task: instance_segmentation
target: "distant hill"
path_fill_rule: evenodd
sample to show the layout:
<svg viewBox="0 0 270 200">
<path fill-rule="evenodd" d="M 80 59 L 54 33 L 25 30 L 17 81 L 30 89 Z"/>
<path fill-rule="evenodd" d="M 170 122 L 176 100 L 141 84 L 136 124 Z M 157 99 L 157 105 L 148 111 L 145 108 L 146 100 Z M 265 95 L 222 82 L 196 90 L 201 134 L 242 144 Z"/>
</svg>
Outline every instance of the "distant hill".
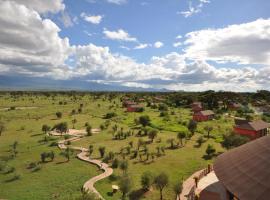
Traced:
<svg viewBox="0 0 270 200">
<path fill-rule="evenodd" d="M 27 77 L 4 76 L 0 76 L 0 90 L 71 90 L 94 91 L 154 91 L 165 92 L 169 90 L 164 89 L 144 88 L 128 87 L 116 85 L 111 85 L 92 82 L 88 82 L 83 80 L 76 79 L 66 80 L 55 80 L 47 78 Z"/>
</svg>

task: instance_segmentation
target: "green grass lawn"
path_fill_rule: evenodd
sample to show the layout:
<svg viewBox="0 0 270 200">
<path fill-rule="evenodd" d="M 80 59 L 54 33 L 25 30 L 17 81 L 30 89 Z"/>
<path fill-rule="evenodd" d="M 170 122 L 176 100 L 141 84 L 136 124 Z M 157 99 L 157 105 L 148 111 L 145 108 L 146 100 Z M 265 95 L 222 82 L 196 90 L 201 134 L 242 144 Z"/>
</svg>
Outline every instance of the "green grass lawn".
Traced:
<svg viewBox="0 0 270 200">
<path fill-rule="evenodd" d="M 122 127 L 124 131 L 130 130 L 137 134 L 139 126 L 135 126 L 134 119 L 146 114 L 150 116 L 151 120 L 151 126 L 160 130 L 157 137 L 153 143 L 147 145 L 149 152 L 156 152 L 156 147 L 161 146 L 168 148 L 167 140 L 173 137 L 177 143 L 178 141 L 176 137 L 179 131 L 187 131 L 186 123 L 191 119 L 191 113 L 189 109 L 179 108 L 169 108 L 169 120 L 159 116 L 159 110 L 147 107 L 143 113 L 126 113 L 122 107 L 119 97 L 112 100 L 94 99 L 93 95 L 77 96 L 57 95 L 49 97 L 41 96 L 30 96 L 24 95 L 16 98 L 6 95 L 1 97 L 0 102 L 0 108 L 9 108 L 12 106 L 19 107 L 30 106 L 35 108 L 20 110 L 12 110 L 8 111 L 0 109 L 0 120 L 5 124 L 6 129 L 0 137 L 0 160 L 6 160 L 8 166 L 15 168 L 15 172 L 7 174 L 0 173 L 0 198 L 15 199 L 73 199 L 80 194 L 80 190 L 85 181 L 101 172 L 96 167 L 87 163 L 77 160 L 74 155 L 70 162 L 64 162 L 66 159 L 59 155 L 60 151 L 57 147 L 50 147 L 51 141 L 46 143 L 41 142 L 44 138 L 44 134 L 41 130 L 42 124 L 47 124 L 51 127 L 60 122 L 68 122 L 70 128 L 72 128 L 72 119 L 76 118 L 78 122 L 74 125 L 76 129 L 84 129 L 87 121 L 93 128 L 97 128 L 106 121 L 103 117 L 107 112 L 117 112 L 117 117 L 111 119 L 109 127 L 97 134 L 72 143 L 71 145 L 88 147 L 91 143 L 94 147 L 93 157 L 99 158 L 98 147 L 102 146 L 106 147 L 106 152 L 111 151 L 117 153 L 132 140 L 135 147 L 139 138 L 148 141 L 148 137 L 138 137 L 134 135 L 122 140 L 112 140 L 112 128 L 116 123 L 119 129 Z M 170 200 L 174 198 L 172 186 L 176 181 L 185 179 L 197 170 L 205 167 L 213 161 L 203 159 L 207 145 L 212 143 L 218 152 L 224 151 L 219 142 L 223 133 L 229 132 L 232 126 L 232 120 L 221 117 L 221 119 L 208 122 L 199 123 L 197 133 L 189 140 L 187 140 L 184 147 L 172 150 L 166 148 L 165 155 L 155 158 L 153 162 L 143 162 L 138 159 L 130 159 L 128 155 L 126 158 L 129 163 L 128 173 L 132 179 L 133 183 L 133 193 L 140 189 L 140 178 L 143 172 L 150 171 L 157 175 L 160 171 L 168 174 L 170 180 L 170 184 L 164 191 L 164 195 L 165 199 Z M 120 193 L 110 197 L 111 187 L 112 184 L 117 184 L 117 181 L 108 178 L 97 183 L 96 186 L 98 190 L 107 200 L 119 200 Z M 30 162 L 39 162 L 41 152 L 48 152 L 54 151 L 56 156 L 54 161 L 41 164 L 41 170 L 32 173 L 27 167 Z M 214 127 L 211 136 L 215 137 L 208 140 L 200 147 L 195 147 L 197 138 L 202 135 L 206 134 L 204 128 L 207 125 Z M 18 140 L 18 153 L 15 159 L 7 159 L 11 154 L 9 146 Z M 159 198 L 157 190 L 153 190 L 152 192 L 148 193 L 145 199 L 155 200 Z M 81 113 L 71 116 L 70 114 L 73 109 L 77 110 L 83 104 Z M 62 119 L 57 119 L 55 113 L 60 110 L 63 114 Z M 117 169 L 113 172 L 116 177 L 122 175 L 122 171 Z M 8 181 L 16 174 L 21 175 L 18 180 Z M 66 105 L 60 105 L 59 102 L 66 102 Z M 118 159 L 123 159 L 119 154 Z M 55 137 L 55 142 L 59 139 Z M 110 108 L 111 104 L 115 107 Z"/>
</svg>

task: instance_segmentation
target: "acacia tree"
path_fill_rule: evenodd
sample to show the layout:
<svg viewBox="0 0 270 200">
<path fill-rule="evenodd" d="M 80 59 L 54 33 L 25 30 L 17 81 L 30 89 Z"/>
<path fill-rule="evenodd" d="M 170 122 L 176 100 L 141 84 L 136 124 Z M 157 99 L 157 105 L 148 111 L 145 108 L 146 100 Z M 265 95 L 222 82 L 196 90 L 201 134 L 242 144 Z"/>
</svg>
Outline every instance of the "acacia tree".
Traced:
<svg viewBox="0 0 270 200">
<path fill-rule="evenodd" d="M 4 132 L 6 128 L 5 127 L 5 126 L 3 122 L 0 122 L 0 135 L 1 137 L 3 130 Z"/>
<path fill-rule="evenodd" d="M 66 133 L 68 130 L 68 124 L 66 122 L 62 122 L 60 123 L 55 125 L 53 128 L 54 129 L 57 131 L 59 131 L 62 135 L 62 133 Z"/>
<path fill-rule="evenodd" d="M 73 119 L 72 122 L 73 126 L 73 130 L 75 127 L 76 122 L 77 124 L 77 119 Z"/>
<path fill-rule="evenodd" d="M 58 119 L 62 118 L 62 112 L 58 112 L 60 111 L 56 112 L 56 116 Z"/>
<path fill-rule="evenodd" d="M 197 122 L 193 120 L 190 120 L 189 125 L 188 123 L 188 128 L 189 130 L 192 134 L 193 136 L 197 128 Z"/>
<path fill-rule="evenodd" d="M 92 136 L 92 127 L 89 125 L 88 124 L 86 128 L 87 136 Z"/>
<path fill-rule="evenodd" d="M 181 181 L 177 182 L 176 182 L 173 187 L 173 190 L 176 196 L 175 199 L 179 199 L 180 198 L 180 194 L 181 194 L 183 188 L 182 183 Z"/>
<path fill-rule="evenodd" d="M 158 133 L 159 132 L 155 129 L 154 129 L 150 130 L 150 132 L 148 133 L 148 137 L 151 139 L 151 143 L 153 143 L 154 138 L 156 138 Z"/>
<path fill-rule="evenodd" d="M 128 161 L 124 160 L 120 163 L 120 167 L 119 165 L 120 168 L 123 172 L 123 174 L 127 174 L 126 173 L 128 169 Z"/>
<path fill-rule="evenodd" d="M 163 172 L 161 173 L 157 176 L 156 176 L 154 180 L 154 184 L 157 189 L 159 189 L 160 195 L 160 200 L 163 200 L 163 189 L 168 186 L 169 182 L 169 180 L 168 175 Z"/>
<path fill-rule="evenodd" d="M 149 116 L 147 115 L 143 115 L 145 116 L 140 116 L 139 119 L 139 123 L 144 127 L 145 127 L 150 124 L 150 120 L 151 121 Z"/>
<path fill-rule="evenodd" d="M 45 123 L 42 127 L 42 132 L 43 130 L 44 134 L 47 134 L 48 131 L 50 131 L 51 127 L 46 124 Z"/>
<path fill-rule="evenodd" d="M 104 157 L 106 148 L 104 147 L 99 147 L 99 150 L 98 148 L 101 158 L 103 158 Z"/>
<path fill-rule="evenodd" d="M 73 150 L 68 147 L 64 150 L 64 151 L 59 154 L 61 155 L 67 159 L 67 162 L 71 161 L 70 160 L 71 155 L 73 155 Z"/>
<path fill-rule="evenodd" d="M 15 158 L 18 153 L 17 149 L 18 143 L 16 140 L 11 146 L 12 150 L 11 148 L 13 154 L 13 158 L 14 156 Z"/>
<path fill-rule="evenodd" d="M 122 177 L 119 182 L 119 188 L 122 193 L 122 200 L 124 200 L 129 192 L 131 191 L 132 186 L 132 182 L 130 178 L 130 177 L 125 175 L 125 176 Z"/>
<path fill-rule="evenodd" d="M 93 145 L 90 145 L 89 148 L 89 159 L 92 154 L 94 150 Z"/>
<path fill-rule="evenodd" d="M 183 145 L 183 140 L 186 136 L 186 133 L 182 131 L 178 133 L 177 137 L 180 141 L 182 147 Z"/>
<path fill-rule="evenodd" d="M 212 126 L 208 126 L 208 125 L 204 127 L 204 130 L 207 131 L 207 137 L 209 140 L 210 136 L 210 132 L 214 129 L 213 128 Z"/>
<path fill-rule="evenodd" d="M 147 171 L 143 173 L 141 177 L 141 185 L 143 190 L 148 191 L 152 185 L 154 181 L 154 179 L 153 174 L 149 171 Z"/>
</svg>

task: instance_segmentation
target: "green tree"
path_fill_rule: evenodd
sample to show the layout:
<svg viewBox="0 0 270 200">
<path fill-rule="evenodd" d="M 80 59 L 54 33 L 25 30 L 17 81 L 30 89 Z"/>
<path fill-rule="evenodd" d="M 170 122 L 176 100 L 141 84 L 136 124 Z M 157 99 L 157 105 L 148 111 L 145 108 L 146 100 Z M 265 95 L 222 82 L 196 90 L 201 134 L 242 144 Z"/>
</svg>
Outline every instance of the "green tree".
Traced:
<svg viewBox="0 0 270 200">
<path fill-rule="evenodd" d="M 60 153 L 60 155 L 61 155 L 67 159 L 67 162 L 71 161 L 70 160 L 70 158 L 73 154 L 73 150 L 68 147 L 66 149 Z"/>
<path fill-rule="evenodd" d="M 197 122 L 193 120 L 190 120 L 188 126 L 189 131 L 193 134 L 194 134 L 197 128 Z"/>
<path fill-rule="evenodd" d="M 228 135 L 223 135 L 223 139 L 222 143 L 221 143 L 224 148 L 229 149 L 236 147 L 237 147 L 246 143 L 250 140 L 248 137 L 239 135 L 237 134 L 232 133 Z"/>
<path fill-rule="evenodd" d="M 204 127 L 204 130 L 207 131 L 207 138 L 209 139 L 210 138 L 210 134 L 213 129 L 213 127 L 212 126 L 208 126 L 208 125 Z"/>
<path fill-rule="evenodd" d="M 182 147 L 183 145 L 183 139 L 186 138 L 186 133 L 182 131 L 177 134 L 177 137 L 180 141 Z"/>
<path fill-rule="evenodd" d="M 76 122 L 77 124 L 77 119 L 73 119 L 72 122 L 73 126 L 73 130 L 75 127 Z"/>
<path fill-rule="evenodd" d="M 54 129 L 62 134 L 62 133 L 66 133 L 68 130 L 68 124 L 66 122 L 62 122 L 57 124 L 52 128 Z"/>
<path fill-rule="evenodd" d="M 150 140 L 151 138 L 151 142 L 152 144 L 155 137 L 156 139 L 158 132 L 158 130 L 154 129 L 153 129 L 149 131 L 148 136 Z"/>
<path fill-rule="evenodd" d="M 123 160 L 120 164 L 119 168 L 120 166 L 120 168 L 123 172 L 123 174 L 126 174 L 128 169 L 128 161 L 127 160 Z"/>
<path fill-rule="evenodd" d="M 89 158 L 90 158 L 94 150 L 94 149 L 93 145 L 89 145 L 89 150 L 88 148 L 89 152 Z"/>
<path fill-rule="evenodd" d="M 147 115 L 143 115 L 145 116 L 140 116 L 139 119 L 139 123 L 144 127 L 148 126 L 148 124 L 149 126 L 151 121 L 149 116 Z"/>
<path fill-rule="evenodd" d="M 155 187 L 159 190 L 160 194 L 160 200 L 163 200 L 163 189 L 168 186 L 169 182 L 169 179 L 167 174 L 163 172 L 161 173 L 157 176 L 155 177 L 154 182 Z"/>
<path fill-rule="evenodd" d="M 105 154 L 106 148 L 104 147 L 99 147 L 99 150 L 98 148 L 100 155 L 100 157 L 103 158 Z"/>
<path fill-rule="evenodd" d="M 149 171 L 147 171 L 143 173 L 141 177 L 141 183 L 142 189 L 145 189 L 143 190 L 148 191 L 152 185 L 154 181 L 154 177 L 152 173 Z"/>
<path fill-rule="evenodd" d="M 208 144 L 206 151 L 207 156 L 210 158 L 211 158 L 216 151 L 216 150 L 213 146 L 213 145 Z"/>
<path fill-rule="evenodd" d="M 56 116 L 58 119 L 62 118 L 62 112 L 58 112 L 60 111 L 56 112 Z"/>
<path fill-rule="evenodd" d="M 89 124 L 86 128 L 87 137 L 88 136 L 92 136 L 92 128 Z"/>
<path fill-rule="evenodd" d="M 48 131 L 50 131 L 51 127 L 45 124 L 42 126 L 42 132 L 43 130 L 44 134 L 47 134 Z"/>
<path fill-rule="evenodd" d="M 132 182 L 129 176 L 125 175 L 126 176 L 121 177 L 119 183 L 119 188 L 122 193 L 122 199 L 124 200 L 129 192 L 131 191 L 132 187 Z"/>
<path fill-rule="evenodd" d="M 181 181 L 177 182 L 173 185 L 173 190 L 176 196 L 175 199 L 180 199 L 180 195 L 182 191 L 183 188 L 182 183 Z"/>
</svg>

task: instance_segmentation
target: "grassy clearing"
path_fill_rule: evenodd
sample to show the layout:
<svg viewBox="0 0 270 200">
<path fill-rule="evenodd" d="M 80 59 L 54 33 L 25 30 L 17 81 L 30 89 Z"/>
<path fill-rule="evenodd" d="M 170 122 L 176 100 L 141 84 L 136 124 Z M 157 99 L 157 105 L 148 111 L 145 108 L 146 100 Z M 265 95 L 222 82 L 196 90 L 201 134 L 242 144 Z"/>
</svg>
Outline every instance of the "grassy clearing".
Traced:
<svg viewBox="0 0 270 200">
<path fill-rule="evenodd" d="M 78 122 L 74 125 L 76 129 L 84 129 L 87 121 L 93 128 L 97 128 L 106 121 L 103 117 L 107 112 L 116 112 L 118 116 L 110 120 L 110 124 L 108 128 L 100 133 L 94 135 L 73 143 L 70 145 L 87 147 L 92 144 L 94 147 L 93 157 L 99 158 L 98 147 L 102 146 L 106 147 L 106 152 L 113 151 L 111 152 L 118 153 L 132 141 L 135 149 L 139 138 L 149 142 L 148 136 L 140 137 L 134 135 L 122 140 L 112 140 L 112 127 L 116 124 L 119 130 L 122 126 L 124 132 L 130 130 L 137 134 L 139 126 L 135 125 L 134 120 L 140 116 L 146 114 L 151 118 L 151 127 L 156 128 L 160 130 L 157 137 L 153 143 L 147 145 L 149 153 L 156 153 L 156 147 L 169 147 L 167 140 L 173 137 L 177 143 L 178 141 L 176 137 L 179 131 L 187 131 L 186 125 L 191 117 L 191 113 L 189 109 L 183 108 L 169 108 L 169 118 L 160 117 L 160 112 L 156 109 L 152 109 L 147 107 L 143 113 L 126 113 L 121 106 L 119 97 L 112 100 L 94 99 L 92 95 L 86 95 L 82 97 L 58 95 L 50 97 L 40 96 L 21 96 L 15 99 L 7 95 L 0 99 L 0 107 L 3 108 L 26 106 L 37 107 L 32 109 L 5 111 L 7 110 L 0 110 L 0 121 L 4 122 L 6 129 L 0 139 L 0 159 L 4 160 L 11 154 L 10 150 L 10 146 L 14 141 L 18 141 L 18 154 L 16 158 L 7 161 L 8 165 L 15 168 L 15 172 L 8 174 L 0 173 L 0 198 L 17 199 L 73 199 L 80 194 L 81 187 L 85 181 L 99 173 L 100 173 L 96 167 L 78 160 L 74 156 L 68 163 L 64 163 L 65 159 L 59 155 L 60 151 L 55 147 L 49 147 L 53 140 L 46 143 L 41 142 L 45 136 L 41 130 L 42 124 L 47 124 L 51 127 L 60 122 L 68 122 L 70 128 L 72 128 L 72 119 L 76 118 Z M 170 181 L 170 186 L 165 189 L 164 194 L 165 199 L 169 200 L 175 198 L 171 186 L 177 181 L 186 178 L 195 171 L 207 165 L 212 160 L 207 160 L 203 159 L 207 145 L 212 143 L 219 153 L 224 151 L 219 142 L 223 133 L 228 132 L 233 124 L 231 119 L 222 118 L 219 120 L 208 122 L 200 123 L 196 134 L 191 139 L 187 141 L 184 147 L 172 150 L 166 148 L 165 155 L 155 158 L 154 161 L 140 161 L 139 157 L 135 159 L 129 159 L 130 155 L 125 157 L 129 162 L 129 167 L 128 172 L 133 181 L 133 193 L 140 189 L 140 178 L 143 172 L 147 171 L 151 171 L 156 174 L 164 171 L 169 175 Z M 27 167 L 30 162 L 35 162 L 40 161 L 40 153 L 50 151 L 55 151 L 55 160 L 41 165 L 41 170 L 32 173 Z M 106 199 L 117 200 L 120 196 L 120 192 L 113 196 L 110 195 L 112 184 L 117 184 L 116 180 L 106 179 L 97 183 L 96 187 Z M 210 135 L 215 137 L 210 138 L 200 148 L 195 147 L 197 138 L 207 133 L 203 128 L 207 125 L 212 126 L 213 130 Z M 158 199 L 158 192 L 154 189 L 153 192 L 148 193 L 145 199 Z M 77 111 L 82 103 L 82 113 L 78 113 L 72 116 L 70 114 L 73 109 Z M 7 182 L 15 174 L 21 175 L 18 180 Z M 55 114 L 58 110 L 63 113 L 62 119 L 57 119 Z M 114 175 L 121 176 L 123 172 L 119 169 L 116 169 Z M 122 160 L 120 153 L 117 157 Z M 141 160 L 146 160 L 144 155 Z"/>
</svg>

